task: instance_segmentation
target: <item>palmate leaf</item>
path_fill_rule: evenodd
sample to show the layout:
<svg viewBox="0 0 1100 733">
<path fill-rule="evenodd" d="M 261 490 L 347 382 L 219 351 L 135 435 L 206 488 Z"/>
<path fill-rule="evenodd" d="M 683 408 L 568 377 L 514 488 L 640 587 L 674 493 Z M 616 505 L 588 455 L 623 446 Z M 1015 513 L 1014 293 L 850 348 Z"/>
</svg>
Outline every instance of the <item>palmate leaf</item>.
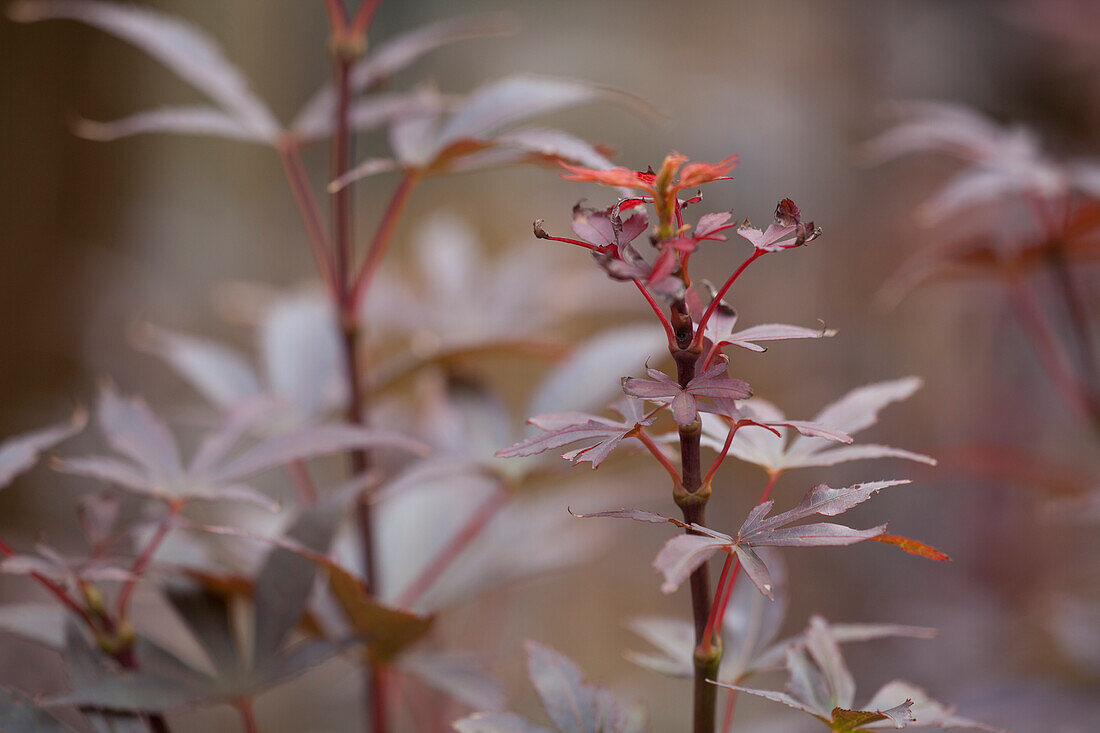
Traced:
<svg viewBox="0 0 1100 733">
<path fill-rule="evenodd" d="M 305 642 L 294 645 L 259 663 L 250 665 L 239 654 L 240 647 L 229 622 L 229 610 L 225 600 L 207 592 L 192 588 L 179 588 L 169 592 L 168 597 L 196 642 L 208 657 L 214 670 L 213 674 L 196 669 L 146 638 L 139 636 L 134 646 L 139 666 L 137 670 L 101 676 L 87 681 L 70 692 L 48 698 L 46 703 L 51 706 L 76 706 L 123 712 L 163 712 L 183 707 L 231 704 L 244 697 L 258 694 L 296 677 L 340 652 L 344 645 L 330 642 Z"/>
<path fill-rule="evenodd" d="M 188 24 L 165 14 L 132 5 L 88 0 L 38 0 L 13 3 L 8 8 L 9 16 L 23 23 L 48 19 L 69 19 L 89 24 L 128 42 L 160 61 L 173 72 L 217 103 L 221 109 L 185 107 L 146 113 L 112 123 L 99 123 L 91 129 L 94 137 L 109 139 L 139 132 L 163 131 L 211 134 L 273 144 L 281 131 L 280 125 L 265 104 L 251 91 L 239 70 L 227 60 L 207 35 Z"/>
<path fill-rule="evenodd" d="M 630 509 L 574 515 L 581 518 L 596 517 L 623 518 L 652 523 L 668 523 L 690 530 L 692 534 L 679 535 L 666 542 L 652 563 L 664 577 L 662 592 L 673 593 L 695 570 L 719 551 L 735 553 L 747 576 L 764 596 L 774 600 L 774 586 L 767 567 L 754 548 L 763 547 L 843 546 L 872 539 L 885 533 L 885 523 L 864 531 L 837 524 L 820 522 L 798 525 L 791 524 L 815 515 L 836 516 L 865 501 L 882 488 L 910 483 L 906 479 L 863 483 L 841 489 L 834 489 L 824 484 L 813 487 L 796 508 L 767 518 L 774 501 L 762 502 L 749 512 L 736 538 L 696 524 L 689 524 L 653 513 Z"/>
<path fill-rule="evenodd" d="M 0 687 L 0 730 L 16 732 L 33 731 L 39 733 L 74 733 L 74 729 L 59 720 L 24 695 L 8 688 Z"/>
<path fill-rule="evenodd" d="M 802 467 L 830 466 L 847 461 L 894 457 L 935 465 L 935 459 L 925 455 L 889 446 L 866 444 L 831 446 L 829 436 L 800 435 L 789 441 L 786 431 L 777 426 L 778 435 L 764 430 L 738 431 L 733 440 L 730 453 L 741 460 L 761 466 L 772 473 Z M 907 399 L 921 386 L 921 380 L 915 376 L 866 385 L 851 391 L 819 412 L 812 420 L 812 424 L 829 426 L 848 436 L 854 435 L 876 424 L 880 412 L 891 403 Z M 738 405 L 744 414 L 761 423 L 779 426 L 785 423 L 783 413 L 772 404 L 758 397 Z M 703 415 L 701 445 L 717 450 L 723 446 L 729 424 L 716 417 Z"/>
<path fill-rule="evenodd" d="M 454 728 L 459 733 L 553 733 L 549 729 L 533 724 L 514 713 L 477 713 L 452 723 Z"/>
<path fill-rule="evenodd" d="M 353 96 L 369 90 L 425 54 L 449 44 L 463 40 L 504 35 L 514 31 L 515 24 L 507 14 L 485 14 L 448 19 L 423 26 L 386 40 L 371 48 L 366 56 L 354 64 L 349 73 L 349 88 Z M 329 81 L 301 108 L 290 127 L 300 136 L 307 139 L 330 134 L 336 97 L 334 86 Z"/>
<path fill-rule="evenodd" d="M 528 675 L 538 695 L 543 708 L 558 733 L 640 733 L 644 730 L 646 717 L 644 709 L 636 703 L 626 703 L 615 698 L 608 690 L 585 682 L 582 671 L 574 662 L 551 648 L 529 640 L 525 643 L 528 659 Z M 461 733 L 550 733 L 547 729 L 532 724 L 520 717 L 509 713 L 479 713 L 456 722 L 453 727 Z"/>
<path fill-rule="evenodd" d="M 644 415 L 641 401 L 628 396 L 611 407 L 624 417 L 619 421 L 585 413 L 574 412 L 539 415 L 529 418 L 528 422 L 543 431 L 496 452 L 495 456 L 501 458 L 519 457 L 536 455 L 552 449 L 579 442 L 587 443 L 583 448 L 565 453 L 562 457 L 575 463 L 590 461 L 594 469 L 619 445 L 634 434 L 639 428 L 651 424 L 655 419 L 654 415 Z"/>
<path fill-rule="evenodd" d="M 785 648 L 785 658 L 788 676 L 787 692 L 757 689 L 719 682 L 719 686 L 772 700 L 813 716 L 827 724 L 835 733 L 853 733 L 857 731 L 883 728 L 958 727 L 993 731 L 997 730 L 952 714 L 951 710 L 929 699 L 923 691 L 907 683 L 893 682 L 882 688 L 864 707 L 854 708 L 855 684 L 840 652 L 839 643 L 842 639 L 836 628 L 815 615 L 806 631 Z M 866 627 L 857 626 L 845 633 L 854 639 L 878 638 L 880 633 L 891 631 L 890 625 L 873 625 Z"/>
<path fill-rule="evenodd" d="M 40 454 L 80 431 L 87 422 L 87 414 L 78 409 L 67 424 L 61 424 L 9 438 L 0 443 L 0 489 L 4 488 L 17 476 L 34 466 Z"/>
<path fill-rule="evenodd" d="M 253 595 L 256 610 L 252 645 L 254 662 L 261 664 L 275 657 L 305 610 L 316 572 L 316 564 L 309 559 L 282 547 L 273 547 L 255 580 Z M 348 492 L 340 491 L 330 495 L 302 511 L 286 531 L 285 536 L 311 550 L 322 554 L 327 552 L 350 499 Z"/>
<path fill-rule="evenodd" d="M 111 385 L 104 385 L 97 414 L 101 432 L 109 445 L 121 456 L 96 456 L 58 460 L 54 465 L 59 470 L 102 480 L 124 489 L 165 501 L 231 501 L 252 503 L 268 509 L 278 509 L 278 504 L 259 492 L 241 483 L 252 475 L 300 460 L 365 447 L 382 446 L 421 454 L 427 448 L 418 442 L 395 433 L 345 424 L 326 424 L 303 427 L 267 438 L 234 453 L 235 445 L 271 414 L 270 404 L 262 400 L 247 401 L 236 406 L 225 415 L 221 424 L 203 438 L 190 464 L 185 469 L 174 439 L 166 424 L 140 398 L 122 398 Z"/>
<path fill-rule="evenodd" d="M 390 140 L 398 166 L 423 173 L 439 173 L 460 168 L 464 170 L 473 166 L 463 164 L 465 159 L 501 145 L 506 148 L 524 150 L 547 158 L 577 162 L 582 157 L 600 169 L 611 167 L 611 163 L 593 147 L 571 136 L 556 136 L 545 131 L 532 135 L 514 134 L 498 144 L 497 137 L 502 128 L 524 122 L 530 118 L 591 102 L 605 100 L 648 111 L 648 106 L 636 97 L 623 92 L 592 84 L 570 80 L 526 75 L 515 75 L 488 83 L 474 90 L 446 117 L 439 113 L 404 117 L 394 120 L 390 129 Z M 330 190 L 338 190 L 361 178 L 387 169 L 377 158 L 360 164 L 330 184 Z M 482 157 L 484 163 L 502 162 L 496 156 Z"/>
</svg>

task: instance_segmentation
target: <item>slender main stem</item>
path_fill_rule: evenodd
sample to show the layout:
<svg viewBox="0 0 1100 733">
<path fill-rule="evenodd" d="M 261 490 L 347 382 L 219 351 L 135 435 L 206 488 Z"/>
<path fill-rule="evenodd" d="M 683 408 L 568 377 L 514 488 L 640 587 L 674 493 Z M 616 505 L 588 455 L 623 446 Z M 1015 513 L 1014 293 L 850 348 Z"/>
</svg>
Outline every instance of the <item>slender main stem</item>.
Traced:
<svg viewBox="0 0 1100 733">
<path fill-rule="evenodd" d="M 722 649 L 703 644 L 712 599 L 710 588 L 708 567 L 705 562 L 689 576 L 695 632 L 696 651 L 694 655 L 693 733 L 714 733 L 716 720 L 717 686 L 707 681 L 716 677 Z M 697 418 L 692 424 L 679 427 L 682 486 L 676 493 L 677 502 L 681 508 L 685 523 L 705 525 L 705 508 L 709 495 L 709 486 L 705 487 L 702 481 L 700 441 L 700 424 Z M 677 366 L 677 379 L 682 388 L 695 377 L 695 366 L 699 353 L 698 348 L 691 348 L 692 334 L 689 328 L 678 334 L 678 349 L 672 353 Z"/>
</svg>

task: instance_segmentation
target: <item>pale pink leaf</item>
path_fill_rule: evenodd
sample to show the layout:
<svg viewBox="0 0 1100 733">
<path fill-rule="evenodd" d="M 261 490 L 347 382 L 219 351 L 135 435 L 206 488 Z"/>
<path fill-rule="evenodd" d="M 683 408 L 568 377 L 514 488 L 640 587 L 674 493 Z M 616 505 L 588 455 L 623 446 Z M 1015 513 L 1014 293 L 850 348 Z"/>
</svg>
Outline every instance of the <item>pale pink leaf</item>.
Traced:
<svg viewBox="0 0 1100 733">
<path fill-rule="evenodd" d="M 97 413 L 97 418 L 100 430 L 111 447 L 146 469 L 153 478 L 176 480 L 184 473 L 175 441 L 166 424 L 152 412 L 147 403 L 136 397 L 125 398 L 119 395 L 112 384 L 106 383 L 101 387 Z"/>
<path fill-rule="evenodd" d="M 6 486 L 18 475 L 30 469 L 37 461 L 40 454 L 80 431 L 87 422 L 87 414 L 78 409 L 67 424 L 61 424 L 11 437 L 0 443 L 0 489 Z"/>
<path fill-rule="evenodd" d="M 792 527 L 764 530 L 754 534 L 748 540 L 752 546 L 787 546 L 798 547 L 821 546 L 844 546 L 868 540 L 885 533 L 887 525 L 883 524 L 866 530 L 858 530 L 847 526 L 828 523 L 812 523 Z"/>
<path fill-rule="evenodd" d="M 267 135 L 252 128 L 245 122 L 217 108 L 207 107 L 177 107 L 161 108 L 137 113 L 117 120 L 103 121 L 79 119 L 74 124 L 74 132 L 80 137 L 91 140 L 105 142 L 140 134 L 155 133 L 169 133 L 207 136 L 246 141 L 267 143 L 272 141 Z"/>
<path fill-rule="evenodd" d="M 169 363 L 178 374 L 215 405 L 226 408 L 241 400 L 258 394 L 261 388 L 252 367 L 240 354 L 217 343 L 151 326 L 146 326 L 136 335 L 138 346 L 159 356 Z"/>
<path fill-rule="evenodd" d="M 258 139 L 274 142 L 280 131 L 280 126 L 266 106 L 249 88 L 239 70 L 224 57 L 221 51 L 207 35 L 185 22 L 161 13 L 132 5 L 84 0 L 45 0 L 34 2 L 19 2 L 8 7 L 8 12 L 14 19 L 25 22 L 56 18 L 65 18 L 90 24 L 131 43 L 160 61 L 181 78 L 216 101 L 254 132 Z"/>
<path fill-rule="evenodd" d="M 427 447 L 414 440 L 393 432 L 352 425 L 329 424 L 310 427 L 268 439 L 248 449 L 215 470 L 212 479 L 220 483 L 230 483 L 259 472 L 316 456 L 347 451 L 352 449 L 384 447 L 412 453 L 424 453 Z"/>
<path fill-rule="evenodd" d="M 506 34 L 513 30 L 514 24 L 506 14 L 487 14 L 448 19 L 420 27 L 381 42 L 351 68 L 349 75 L 350 92 L 354 95 L 373 87 L 426 53 L 453 42 L 469 39 Z M 327 127 L 333 117 L 336 96 L 333 85 L 329 81 L 301 109 L 291 126 L 295 131 L 316 130 Z"/>
<path fill-rule="evenodd" d="M 936 459 L 926 455 L 888 446 L 873 444 L 860 444 L 833 448 L 815 452 L 804 458 L 800 458 L 790 464 L 790 467 L 819 467 L 830 466 L 849 461 L 883 458 L 901 458 L 933 466 L 937 464 Z M 828 437 L 822 434 L 814 437 Z"/>
<path fill-rule="evenodd" d="M 654 559 L 653 565 L 665 578 L 660 590 L 665 593 L 673 593 L 699 567 L 717 552 L 723 549 L 732 550 L 732 539 L 718 539 L 706 536 L 683 534 L 668 540 Z"/>
</svg>

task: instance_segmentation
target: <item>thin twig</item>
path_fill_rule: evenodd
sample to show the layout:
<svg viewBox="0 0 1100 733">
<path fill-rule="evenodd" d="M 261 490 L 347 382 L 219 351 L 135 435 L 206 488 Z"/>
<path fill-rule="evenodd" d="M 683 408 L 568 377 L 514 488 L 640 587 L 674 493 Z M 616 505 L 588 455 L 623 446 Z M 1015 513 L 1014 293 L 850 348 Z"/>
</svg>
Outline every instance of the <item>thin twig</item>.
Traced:
<svg viewBox="0 0 1100 733">
<path fill-rule="evenodd" d="M 726 281 L 715 295 L 698 323 L 693 346 L 698 347 L 702 342 L 706 326 L 717 307 L 733 284 L 747 268 L 757 259 L 767 253 L 765 250 L 754 249 L 753 254 L 748 257 Z"/>
<path fill-rule="evenodd" d="M 293 195 L 309 240 L 316 265 L 328 292 L 334 299 L 339 291 L 336 281 L 335 270 L 327 235 L 321 220 L 320 210 L 309 183 L 296 141 L 289 139 L 280 142 L 276 147 L 285 176 Z"/>
<path fill-rule="evenodd" d="M 415 171 L 408 171 L 394 191 L 370 244 L 367 253 L 350 290 L 348 298 L 348 307 L 355 312 L 365 296 L 368 287 L 380 264 L 389 244 L 398 219 L 419 179 L 419 173 Z"/>
<path fill-rule="evenodd" d="M 497 514 L 510 501 L 510 493 L 497 486 L 492 493 L 476 508 L 467 521 L 435 555 L 426 565 L 419 575 L 397 596 L 396 605 L 405 608 L 410 608 L 482 531 Z"/>
<path fill-rule="evenodd" d="M 640 440 L 653 456 L 669 474 L 675 486 L 682 486 L 682 478 L 678 469 L 664 453 L 641 428 L 636 428 L 632 435 Z"/>
</svg>

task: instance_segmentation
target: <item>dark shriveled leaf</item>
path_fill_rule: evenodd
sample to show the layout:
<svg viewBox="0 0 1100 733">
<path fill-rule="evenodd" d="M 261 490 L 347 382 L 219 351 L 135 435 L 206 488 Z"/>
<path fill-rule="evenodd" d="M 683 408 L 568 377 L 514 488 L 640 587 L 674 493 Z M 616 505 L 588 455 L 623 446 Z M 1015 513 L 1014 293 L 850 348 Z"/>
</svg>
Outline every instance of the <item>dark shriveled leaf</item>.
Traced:
<svg viewBox="0 0 1100 733">
<path fill-rule="evenodd" d="M 874 541 L 893 545 L 907 553 L 916 555 L 937 561 L 949 561 L 951 557 L 931 546 L 917 540 L 897 535 L 887 534 L 884 534 L 871 538 Z"/>
<path fill-rule="evenodd" d="M 384 663 L 393 659 L 405 649 L 425 636 L 431 628 L 432 619 L 382 605 L 370 595 L 362 581 L 347 571 L 335 565 L 330 565 L 328 569 L 329 577 L 329 586 L 344 612 L 345 616 L 356 632 L 365 639 L 368 658 L 374 663 Z"/>
</svg>

